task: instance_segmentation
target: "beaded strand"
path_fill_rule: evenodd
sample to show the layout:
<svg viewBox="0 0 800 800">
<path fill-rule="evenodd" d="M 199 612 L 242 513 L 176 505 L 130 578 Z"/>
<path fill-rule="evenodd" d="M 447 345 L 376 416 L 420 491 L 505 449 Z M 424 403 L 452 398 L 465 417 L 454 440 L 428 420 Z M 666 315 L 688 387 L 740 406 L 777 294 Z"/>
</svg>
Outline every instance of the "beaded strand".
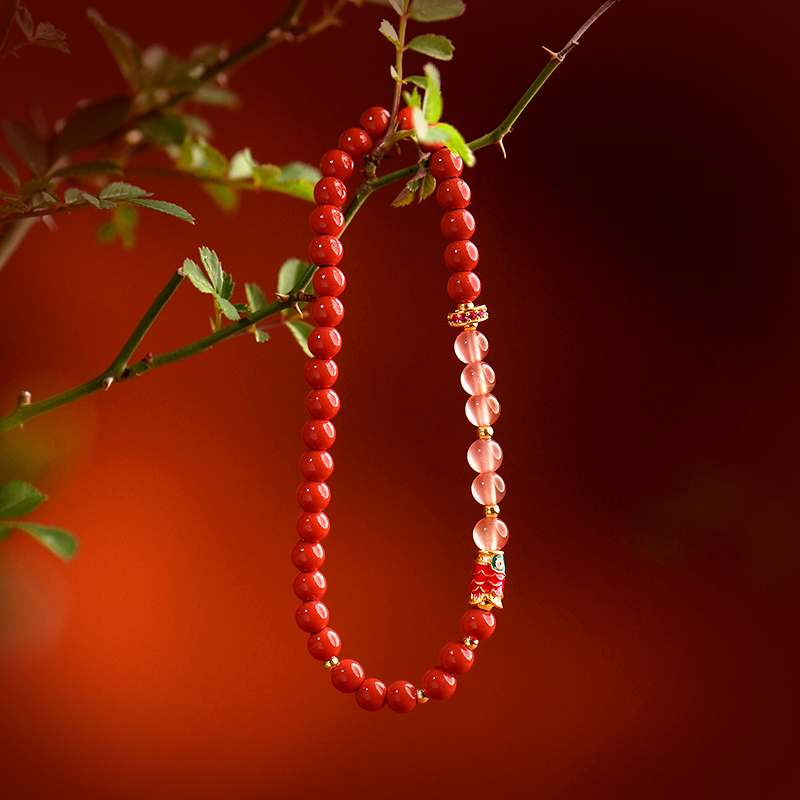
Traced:
<svg viewBox="0 0 800 800">
<path fill-rule="evenodd" d="M 337 436 L 333 421 L 341 405 L 334 387 L 339 371 L 334 359 L 342 347 L 342 338 L 337 328 L 345 313 L 340 297 L 347 283 L 340 266 L 344 248 L 338 238 L 345 225 L 341 208 L 348 198 L 345 183 L 355 171 L 354 159 L 368 156 L 376 139 L 386 135 L 391 114 L 385 109 L 373 106 L 361 115 L 359 127 L 346 129 L 338 139 L 338 148 L 324 153 L 320 165 L 322 176 L 313 190 L 317 206 L 309 221 L 315 236 L 309 246 L 309 258 L 318 268 L 312 280 L 316 297 L 310 308 L 315 327 L 307 337 L 311 357 L 304 366 L 304 376 L 311 389 L 305 404 L 311 419 L 302 427 L 302 439 L 307 450 L 299 461 L 303 480 L 296 495 L 303 512 L 296 523 L 300 539 L 290 555 L 298 572 L 292 588 L 302 602 L 296 612 L 296 624 L 308 635 L 308 651 L 328 669 L 335 689 L 354 694 L 359 707 L 374 712 L 385 706 L 403 714 L 428 701 L 448 699 L 456 690 L 457 678 L 473 666 L 475 647 L 493 634 L 496 622 L 492 609 L 502 607 L 505 572 L 503 549 L 508 538 L 507 526 L 499 518 L 499 503 L 505 495 L 505 482 L 496 472 L 502 461 L 502 449 L 494 440 L 492 426 L 499 416 L 500 405 L 492 393 L 496 374 L 484 360 L 489 347 L 486 337 L 477 331 L 477 324 L 489 318 L 486 306 L 474 306 L 482 287 L 474 271 L 480 256 L 472 240 L 476 221 L 466 208 L 472 196 L 468 184 L 461 178 L 462 158 L 443 147 L 430 156 L 429 171 L 438 182 L 436 200 L 444 211 L 440 230 L 448 241 L 443 258 L 451 273 L 446 287 L 458 309 L 447 316 L 449 326 L 461 328 L 454 345 L 457 358 L 465 364 L 461 374 L 462 386 L 469 396 L 465 407 L 467 419 L 477 428 L 477 438 L 466 452 L 469 465 L 478 473 L 472 484 L 472 495 L 483 508 L 483 516 L 473 528 L 473 538 L 479 550 L 472 572 L 468 610 L 460 621 L 464 638 L 444 645 L 437 665 L 426 672 L 418 687 L 407 681 L 384 682 L 367 676 L 359 661 L 338 658 L 342 647 L 339 634 L 329 626 L 330 612 L 322 600 L 328 586 L 321 570 L 326 555 L 322 543 L 331 528 L 325 511 L 332 496 L 327 482 L 335 466 L 329 451 Z"/>
</svg>

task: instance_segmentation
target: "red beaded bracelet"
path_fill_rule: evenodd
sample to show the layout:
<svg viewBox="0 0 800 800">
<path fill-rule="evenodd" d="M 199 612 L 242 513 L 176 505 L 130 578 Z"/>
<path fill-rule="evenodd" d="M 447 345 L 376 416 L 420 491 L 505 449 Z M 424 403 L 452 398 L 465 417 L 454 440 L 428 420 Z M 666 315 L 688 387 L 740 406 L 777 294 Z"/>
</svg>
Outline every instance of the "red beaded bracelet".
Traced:
<svg viewBox="0 0 800 800">
<path fill-rule="evenodd" d="M 335 358 L 343 343 L 337 327 L 345 312 L 340 298 L 347 282 L 339 266 L 344 250 L 338 237 L 345 225 L 341 208 L 347 200 L 346 182 L 354 172 L 354 158 L 367 156 L 373 148 L 373 139 L 386 135 L 390 119 L 389 111 L 374 106 L 362 114 L 359 128 L 347 128 L 338 139 L 338 148 L 325 153 L 319 166 L 323 175 L 313 193 L 318 204 L 309 221 L 315 236 L 309 247 L 309 257 L 318 268 L 312 280 L 316 297 L 310 309 L 316 327 L 308 336 L 308 346 L 312 356 L 305 365 L 304 376 L 312 388 L 305 402 L 311 418 L 301 429 L 306 451 L 299 462 L 304 481 L 297 490 L 297 500 L 303 511 L 296 525 L 301 540 L 292 549 L 292 562 L 299 571 L 294 581 L 294 592 L 302 602 L 295 615 L 298 626 L 309 635 L 308 651 L 330 671 L 333 685 L 342 692 L 354 693 L 359 707 L 374 712 L 386 705 L 402 714 L 431 699 L 443 700 L 454 694 L 458 676 L 472 668 L 475 647 L 494 633 L 495 624 L 494 608 L 502 608 L 505 573 L 503 549 L 509 532 L 499 517 L 499 503 L 505 495 L 505 481 L 496 473 L 504 454 L 493 438 L 492 426 L 500 414 L 499 403 L 491 393 L 495 385 L 495 371 L 483 361 L 489 348 L 486 337 L 477 331 L 477 325 L 489 317 L 485 306 L 474 306 L 482 288 L 474 271 L 480 254 L 471 240 L 476 222 L 467 208 L 472 196 L 468 184 L 461 178 L 462 158 L 443 147 L 430 156 L 428 170 L 439 183 L 435 197 L 445 212 L 441 222 L 442 233 L 449 241 L 443 259 L 451 272 L 446 289 L 458 308 L 447 317 L 448 325 L 462 329 L 455 339 L 455 355 L 465 364 L 460 381 L 468 396 L 465 415 L 477 429 L 477 440 L 468 448 L 467 461 L 478 474 L 472 485 L 472 495 L 483 508 L 483 516 L 473 528 L 473 538 L 480 551 L 473 567 L 468 609 L 461 622 L 464 639 L 446 644 L 439 655 L 439 665 L 425 673 L 418 688 L 410 682 L 397 681 L 388 685 L 375 678 L 367 678 L 361 664 L 351 659 L 339 659 L 341 640 L 337 632 L 328 626 L 331 614 L 322 600 L 328 586 L 321 570 L 326 555 L 321 543 L 331 528 L 325 510 L 332 496 L 327 482 L 335 467 L 329 451 L 337 435 L 332 421 L 341 406 L 338 394 L 331 388 L 339 377 Z"/>
</svg>

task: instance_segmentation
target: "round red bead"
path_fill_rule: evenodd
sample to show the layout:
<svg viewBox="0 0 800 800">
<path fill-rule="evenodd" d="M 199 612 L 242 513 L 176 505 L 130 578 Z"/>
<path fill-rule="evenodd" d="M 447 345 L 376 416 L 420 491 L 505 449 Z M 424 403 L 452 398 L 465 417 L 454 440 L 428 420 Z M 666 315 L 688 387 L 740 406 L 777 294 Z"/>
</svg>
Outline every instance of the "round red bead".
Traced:
<svg viewBox="0 0 800 800">
<path fill-rule="evenodd" d="M 387 693 L 386 685 L 380 680 L 373 678 L 368 678 L 363 681 L 356 694 L 356 701 L 361 708 L 368 711 L 378 711 L 385 705 Z"/>
<path fill-rule="evenodd" d="M 301 540 L 300 542 L 296 543 L 292 550 L 291 555 L 292 562 L 296 568 L 302 572 L 313 572 L 319 569 L 325 561 L 325 552 L 323 546 L 319 543 L 312 543 Z"/>
<path fill-rule="evenodd" d="M 361 126 L 373 139 L 382 137 L 387 132 L 390 119 L 390 113 L 387 109 L 380 107 L 370 107 L 362 113 L 359 122 Z"/>
<path fill-rule="evenodd" d="M 312 213 L 309 220 L 310 227 L 315 233 L 320 235 L 324 234 L 336 236 L 341 233 L 344 228 L 345 221 L 343 212 L 334 205 L 327 204 L 316 207 Z"/>
<path fill-rule="evenodd" d="M 330 521 L 326 514 L 322 512 L 311 512 L 302 514 L 298 519 L 296 525 L 297 532 L 300 537 L 306 541 L 313 542 L 321 541 L 326 538 L 330 531 Z M 315 451 L 321 453 L 324 451 Z"/>
<path fill-rule="evenodd" d="M 317 325 L 331 327 L 338 325 L 342 320 L 344 316 L 344 308 L 343 304 L 337 297 L 329 296 L 322 296 L 312 303 L 311 310 L 312 318 Z"/>
<path fill-rule="evenodd" d="M 307 361 L 304 367 L 304 375 L 305 379 L 309 385 L 315 388 L 329 388 L 336 382 L 338 375 L 338 367 L 335 361 L 331 359 L 326 359 L 312 358 Z"/>
<path fill-rule="evenodd" d="M 463 169 L 463 161 L 460 156 L 446 148 L 442 148 L 431 156 L 429 162 L 429 168 L 431 173 L 437 181 L 441 181 L 460 176 Z"/>
<path fill-rule="evenodd" d="M 440 227 L 443 235 L 452 241 L 469 239 L 474 235 L 476 225 L 473 215 L 465 209 L 457 209 L 446 212 L 441 219 Z"/>
<path fill-rule="evenodd" d="M 337 632 L 330 628 L 326 627 L 310 636 L 307 643 L 309 652 L 313 657 L 319 660 L 325 661 L 337 656 L 341 649 L 341 640 Z"/>
<path fill-rule="evenodd" d="M 334 177 L 344 181 L 348 180 L 352 176 L 354 169 L 354 164 L 350 155 L 343 150 L 335 149 L 327 152 L 323 155 L 320 164 L 320 170 L 325 177 Z"/>
<path fill-rule="evenodd" d="M 475 268 L 479 260 L 479 251 L 476 245 L 472 242 L 468 240 L 452 241 L 445 249 L 444 254 L 444 262 L 453 272 L 465 271 L 469 271 Z"/>
<path fill-rule="evenodd" d="M 429 670 L 423 677 L 421 687 L 429 698 L 435 700 L 441 700 L 448 699 L 455 691 L 457 683 L 455 676 L 440 667 L 436 667 Z"/>
<path fill-rule="evenodd" d="M 436 197 L 437 201 L 442 208 L 449 209 L 455 209 L 464 208 L 470 203 L 471 195 L 470 189 L 467 183 L 463 180 L 459 178 L 450 178 L 441 183 L 437 188 Z"/>
<path fill-rule="evenodd" d="M 346 281 L 344 273 L 338 267 L 326 266 L 318 270 L 314 275 L 312 281 L 314 289 L 317 295 L 324 296 L 340 296 L 346 287 Z"/>
<path fill-rule="evenodd" d="M 445 645 L 440 654 L 440 661 L 441 667 L 451 674 L 456 675 L 462 674 L 468 671 L 472 666 L 474 662 L 474 652 L 461 642 L 452 642 Z"/>
<path fill-rule="evenodd" d="M 474 608 L 467 611 L 462 618 L 462 629 L 465 635 L 470 637 L 480 642 L 485 641 L 494 633 L 496 625 L 496 621 L 493 613 Z"/>
<path fill-rule="evenodd" d="M 319 600 L 304 603 L 299 606 L 295 614 L 297 626 L 307 633 L 315 633 L 326 627 L 330 617 L 328 608 Z"/>
<path fill-rule="evenodd" d="M 311 391 L 306 399 L 306 409 L 313 418 L 329 420 L 336 416 L 340 408 L 340 400 L 338 394 L 332 389 L 319 389 Z"/>
<path fill-rule="evenodd" d="M 474 272 L 456 272 L 450 276 L 447 286 L 447 290 L 451 299 L 457 303 L 465 303 L 475 301 L 480 294 L 481 290 L 481 285 L 480 280 Z"/>
<path fill-rule="evenodd" d="M 340 333 L 337 328 L 321 326 L 314 329 L 309 333 L 307 341 L 309 350 L 315 357 L 327 359 L 335 357 L 340 351 L 342 344 L 342 338 Z"/>
<path fill-rule="evenodd" d="M 320 571 L 313 572 L 301 572 L 294 578 L 293 589 L 297 597 L 305 602 L 309 602 L 321 599 L 325 594 L 327 587 L 326 579 Z"/>
<path fill-rule="evenodd" d="M 413 114 L 413 107 L 405 107 L 398 113 L 398 129 L 406 131 L 414 129 Z"/>
<path fill-rule="evenodd" d="M 314 419 L 305 423 L 302 429 L 302 439 L 307 448 L 314 450 L 329 450 L 335 442 L 336 436 L 335 426 L 330 420 Z M 321 509 L 306 509 L 309 510 L 323 510 Z"/>
<path fill-rule="evenodd" d="M 396 681 L 387 687 L 386 704 L 394 711 L 400 713 L 406 713 L 411 711 L 416 707 L 417 703 L 416 690 L 412 683 L 401 681 Z"/>
<path fill-rule="evenodd" d="M 329 503 L 331 495 L 329 487 L 324 482 L 310 481 L 306 481 L 301 484 L 297 491 L 297 496 L 298 504 L 306 511 L 312 512 L 321 511 L 325 509 Z"/>
<path fill-rule="evenodd" d="M 338 665 L 331 670 L 331 679 L 335 688 L 341 692 L 350 693 L 354 692 L 360 687 L 364 680 L 365 676 L 365 671 L 360 663 L 351 659 L 342 659 Z"/>
<path fill-rule="evenodd" d="M 328 205 L 341 206 L 346 202 L 347 196 L 347 192 L 345 184 L 338 178 L 330 176 L 321 178 L 314 187 L 314 198 L 317 205 Z"/>
<path fill-rule="evenodd" d="M 347 152 L 352 156 L 363 156 L 369 153 L 372 148 L 372 139 L 369 134 L 361 128 L 347 128 L 340 136 L 338 142 L 339 148 Z"/>
<path fill-rule="evenodd" d="M 333 458 L 330 453 L 325 450 L 309 450 L 300 458 L 300 470 L 304 478 L 314 482 L 327 480 L 333 472 L 334 466 Z"/>
<path fill-rule="evenodd" d="M 330 265 L 332 266 L 338 264 L 341 260 L 343 256 L 343 246 L 339 239 L 334 236 L 325 234 L 315 237 L 309 245 L 308 250 L 309 257 L 312 262 L 318 266 Z"/>
</svg>

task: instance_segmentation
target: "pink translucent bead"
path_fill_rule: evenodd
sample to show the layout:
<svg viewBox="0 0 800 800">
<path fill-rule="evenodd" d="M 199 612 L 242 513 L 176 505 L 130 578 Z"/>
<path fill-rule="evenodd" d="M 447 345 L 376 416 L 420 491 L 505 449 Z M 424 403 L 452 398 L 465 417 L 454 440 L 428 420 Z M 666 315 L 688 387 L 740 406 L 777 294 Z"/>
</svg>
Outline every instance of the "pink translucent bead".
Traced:
<svg viewBox="0 0 800 800">
<path fill-rule="evenodd" d="M 465 405 L 466 416 L 472 424 L 479 427 L 492 425 L 500 417 L 500 405 L 498 400 L 491 394 L 470 397 Z"/>
<path fill-rule="evenodd" d="M 501 465 L 503 458 L 503 454 L 502 449 L 498 443 L 491 439 L 477 439 L 469 448 L 467 454 L 467 459 L 471 468 L 477 472 L 491 472 L 497 470 Z"/>
<path fill-rule="evenodd" d="M 486 363 L 480 361 L 473 363 L 468 363 L 461 374 L 461 382 L 462 386 L 467 393 L 471 395 L 484 395 L 489 393 L 494 389 L 496 382 L 496 378 L 494 370 Z"/>
<path fill-rule="evenodd" d="M 472 484 L 472 494 L 476 501 L 485 506 L 498 504 L 504 497 L 506 492 L 504 480 L 495 472 L 485 472 L 479 474 L 474 480 Z"/>
<path fill-rule="evenodd" d="M 483 518 L 475 526 L 473 530 L 473 540 L 479 549 L 484 551 L 503 550 L 509 538 L 507 525 L 499 519 L 495 518 Z"/>
<path fill-rule="evenodd" d="M 488 351 L 489 347 L 487 338 L 481 333 L 477 331 L 464 331 L 457 336 L 454 346 L 457 357 L 463 362 L 467 364 L 482 361 Z"/>
</svg>

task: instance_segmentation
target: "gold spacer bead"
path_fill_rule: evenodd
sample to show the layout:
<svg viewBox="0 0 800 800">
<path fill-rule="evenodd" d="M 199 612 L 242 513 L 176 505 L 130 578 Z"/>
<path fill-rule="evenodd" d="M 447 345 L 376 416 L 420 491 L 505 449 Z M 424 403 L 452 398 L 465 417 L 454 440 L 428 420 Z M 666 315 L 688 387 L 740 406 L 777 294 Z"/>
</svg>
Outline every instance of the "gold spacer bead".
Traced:
<svg viewBox="0 0 800 800">
<path fill-rule="evenodd" d="M 478 438 L 483 439 L 489 439 L 493 437 L 493 428 L 490 426 L 481 426 L 477 428 L 477 432 Z"/>
<path fill-rule="evenodd" d="M 474 308 L 474 303 L 470 302 L 466 303 L 458 304 L 457 309 L 457 310 L 461 312 Z"/>
<path fill-rule="evenodd" d="M 338 658 L 335 656 L 330 659 L 323 662 L 323 665 L 326 670 L 332 670 L 340 663 Z"/>
<path fill-rule="evenodd" d="M 485 517 L 490 518 L 495 518 L 499 516 L 500 512 L 500 506 L 496 504 L 484 506 L 484 513 Z"/>
<path fill-rule="evenodd" d="M 428 702 L 429 698 L 422 688 L 416 690 L 417 703 L 423 704 Z"/>
<path fill-rule="evenodd" d="M 479 641 L 471 636 L 467 636 L 463 639 L 463 643 L 468 649 L 473 650 L 477 648 Z"/>
</svg>

